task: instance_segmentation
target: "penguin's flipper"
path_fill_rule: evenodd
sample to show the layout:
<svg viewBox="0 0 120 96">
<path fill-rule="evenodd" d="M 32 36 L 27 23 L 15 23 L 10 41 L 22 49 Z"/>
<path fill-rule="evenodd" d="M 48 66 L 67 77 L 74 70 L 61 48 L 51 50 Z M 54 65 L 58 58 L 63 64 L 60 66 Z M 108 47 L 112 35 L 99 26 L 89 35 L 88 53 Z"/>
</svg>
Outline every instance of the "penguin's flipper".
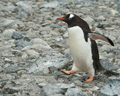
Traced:
<svg viewBox="0 0 120 96">
<path fill-rule="evenodd" d="M 105 41 L 109 43 L 113 46 L 114 46 L 114 44 L 110 38 L 109 40 L 109 38 L 98 33 L 88 33 L 88 35 L 91 39 L 95 40 L 99 39 Z"/>
</svg>

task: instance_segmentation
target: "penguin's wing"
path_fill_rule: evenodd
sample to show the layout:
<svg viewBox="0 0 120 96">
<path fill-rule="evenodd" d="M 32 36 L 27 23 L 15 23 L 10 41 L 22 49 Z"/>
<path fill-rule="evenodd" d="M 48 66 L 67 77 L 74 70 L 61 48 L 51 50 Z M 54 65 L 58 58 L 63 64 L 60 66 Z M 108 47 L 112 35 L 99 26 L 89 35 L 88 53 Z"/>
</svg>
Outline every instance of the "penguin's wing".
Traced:
<svg viewBox="0 0 120 96">
<path fill-rule="evenodd" d="M 113 46 L 114 46 L 114 44 L 110 38 L 109 40 L 109 38 L 98 33 L 88 33 L 89 38 L 93 39 L 94 40 L 100 39 L 101 40 L 105 41 L 109 43 Z"/>
</svg>

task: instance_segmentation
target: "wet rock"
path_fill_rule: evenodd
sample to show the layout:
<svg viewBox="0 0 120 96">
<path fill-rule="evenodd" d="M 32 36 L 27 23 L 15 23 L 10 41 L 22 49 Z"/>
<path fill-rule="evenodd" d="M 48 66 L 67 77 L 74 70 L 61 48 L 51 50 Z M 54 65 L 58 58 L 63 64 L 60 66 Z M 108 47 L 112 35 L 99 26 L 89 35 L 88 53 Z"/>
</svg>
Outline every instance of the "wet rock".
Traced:
<svg viewBox="0 0 120 96">
<path fill-rule="evenodd" d="M 99 96 L 115 96 L 116 94 L 116 96 L 119 95 L 120 95 L 120 90 L 119 92 L 120 86 L 120 78 L 118 79 L 109 80 L 107 84 L 101 88 L 99 92 Z"/>
<path fill-rule="evenodd" d="M 82 92 L 81 88 L 69 88 L 65 94 L 65 96 L 88 96 L 87 93 L 83 92 Z"/>
<path fill-rule="evenodd" d="M 3 33 L 3 38 L 6 39 L 11 39 L 12 37 L 14 31 L 15 33 L 15 30 L 13 29 L 6 29 Z"/>
<path fill-rule="evenodd" d="M 13 32 L 12 38 L 17 40 L 18 39 L 22 39 L 24 37 L 18 32 Z"/>
<path fill-rule="evenodd" d="M 41 95 L 48 96 L 52 95 L 59 94 L 63 93 L 63 90 L 59 88 L 56 84 L 50 84 L 50 83 L 46 85 L 42 88 L 41 93 Z"/>
</svg>

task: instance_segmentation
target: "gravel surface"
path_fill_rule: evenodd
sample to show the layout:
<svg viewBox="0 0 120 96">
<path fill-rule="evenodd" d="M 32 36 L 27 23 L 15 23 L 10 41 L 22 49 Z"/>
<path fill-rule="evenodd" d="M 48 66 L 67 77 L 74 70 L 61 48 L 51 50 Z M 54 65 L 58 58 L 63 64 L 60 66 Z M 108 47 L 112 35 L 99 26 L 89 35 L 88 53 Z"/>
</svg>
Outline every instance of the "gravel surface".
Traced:
<svg viewBox="0 0 120 96">
<path fill-rule="evenodd" d="M 67 26 L 64 22 L 60 22 L 55 19 L 61 17 L 65 14 L 72 13 L 76 14 L 88 22 L 90 26 L 91 30 L 95 31 L 108 37 L 112 39 L 115 45 L 114 47 L 105 42 L 101 41 L 97 41 L 98 46 L 100 55 L 101 63 L 106 69 L 113 70 L 120 73 L 120 31 L 119 33 L 120 27 L 120 0 L 0 0 L 0 95 L 3 96 L 114 96 L 120 96 L 120 77 L 113 77 L 115 76 L 108 77 L 100 73 L 96 75 L 93 82 L 85 82 L 84 78 L 88 77 L 88 74 L 84 73 L 78 73 L 70 75 L 64 74 L 58 70 L 62 68 L 69 70 L 71 69 L 73 60 L 71 57 L 69 49 L 68 41 Z"/>
</svg>

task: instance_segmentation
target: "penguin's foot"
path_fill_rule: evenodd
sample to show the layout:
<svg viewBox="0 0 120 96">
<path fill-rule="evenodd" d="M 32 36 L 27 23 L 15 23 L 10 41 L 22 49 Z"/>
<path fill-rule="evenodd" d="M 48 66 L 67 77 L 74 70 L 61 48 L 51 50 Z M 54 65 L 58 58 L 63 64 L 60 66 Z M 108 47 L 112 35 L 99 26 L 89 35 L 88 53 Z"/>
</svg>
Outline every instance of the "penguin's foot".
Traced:
<svg viewBox="0 0 120 96">
<path fill-rule="evenodd" d="M 93 76 L 89 76 L 91 77 L 90 78 L 85 80 L 88 82 L 94 81 L 93 80 Z"/>
<path fill-rule="evenodd" d="M 72 74 L 76 72 L 72 70 L 68 71 L 64 70 L 65 69 L 61 69 L 60 71 L 65 73 L 66 74 Z"/>
</svg>

